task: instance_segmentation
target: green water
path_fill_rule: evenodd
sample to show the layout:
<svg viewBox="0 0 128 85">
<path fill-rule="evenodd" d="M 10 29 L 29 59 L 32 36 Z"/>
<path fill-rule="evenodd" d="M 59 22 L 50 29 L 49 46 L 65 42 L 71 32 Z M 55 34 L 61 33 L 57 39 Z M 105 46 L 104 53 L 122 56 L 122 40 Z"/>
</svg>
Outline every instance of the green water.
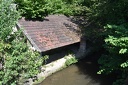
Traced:
<svg viewBox="0 0 128 85">
<path fill-rule="evenodd" d="M 87 59 L 88 58 L 84 59 L 73 65 L 72 65 L 67 68 L 52 75 L 47 78 L 40 84 L 38 85 L 112 85 L 113 80 L 114 82 L 115 76 L 111 74 L 112 75 L 106 75 L 108 76 L 102 75 L 98 75 L 97 72 L 99 68 L 99 64 L 98 66 L 97 61 L 95 58 L 89 58 Z"/>
</svg>

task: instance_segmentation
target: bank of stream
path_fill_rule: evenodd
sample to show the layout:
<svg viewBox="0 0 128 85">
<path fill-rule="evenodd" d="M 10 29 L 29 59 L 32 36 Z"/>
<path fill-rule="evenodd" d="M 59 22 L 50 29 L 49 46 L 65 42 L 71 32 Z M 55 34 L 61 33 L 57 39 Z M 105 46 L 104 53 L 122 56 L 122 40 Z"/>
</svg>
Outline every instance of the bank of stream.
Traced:
<svg viewBox="0 0 128 85">
<path fill-rule="evenodd" d="M 38 85 L 112 85 L 112 83 L 115 79 L 117 77 L 113 74 L 109 75 L 98 75 L 97 72 L 99 70 L 99 66 L 97 62 L 97 56 L 93 55 L 92 56 L 88 56 L 88 57 L 81 60 L 77 63 L 72 65 L 67 68 L 60 71 L 48 77 L 41 83 Z"/>
</svg>

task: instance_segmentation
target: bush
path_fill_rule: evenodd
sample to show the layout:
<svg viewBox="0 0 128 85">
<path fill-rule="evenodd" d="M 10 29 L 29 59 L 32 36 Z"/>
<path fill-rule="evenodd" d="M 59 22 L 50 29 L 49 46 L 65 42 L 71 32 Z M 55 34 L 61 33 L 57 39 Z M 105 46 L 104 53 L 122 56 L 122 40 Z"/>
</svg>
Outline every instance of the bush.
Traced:
<svg viewBox="0 0 128 85">
<path fill-rule="evenodd" d="M 79 14 L 81 9 L 82 11 L 83 9 L 82 10 L 79 2 L 82 0 L 76 1 L 78 0 L 15 0 L 15 3 L 18 4 L 18 9 L 22 12 L 22 16 L 25 16 L 26 18 L 33 19 L 42 19 L 49 14 L 61 14 L 70 15 Z"/>
<path fill-rule="evenodd" d="M 39 53 L 35 52 L 34 52 L 28 48 L 25 42 L 25 40 L 22 36 L 21 31 L 15 32 L 14 33 L 12 28 L 16 25 L 16 23 L 19 17 L 19 12 L 12 8 L 11 5 L 13 1 L 14 0 L 3 0 L 1 1 L 0 2 L 0 10 L 1 14 L 0 19 L 0 62 L 2 65 L 3 66 L 1 70 L 0 68 L 0 85 L 19 85 L 19 84 L 23 85 L 24 81 L 25 80 L 34 76 L 38 73 L 40 72 L 40 66 L 42 66 L 42 63 L 44 59 L 43 57 L 39 57 Z"/>
<path fill-rule="evenodd" d="M 127 75 L 128 71 L 128 55 L 127 57 L 128 53 L 128 28 L 127 30 L 128 24 L 124 25 L 124 24 L 119 26 L 113 25 L 108 25 L 104 28 L 106 28 L 107 36 L 105 39 L 105 43 L 104 46 L 106 49 L 106 53 L 100 58 L 98 62 L 99 62 L 100 65 L 101 63 L 101 70 L 98 72 L 102 72 L 107 74 L 110 73 L 114 72 L 118 72 L 119 81 L 118 79 L 116 83 L 116 84 L 114 82 L 114 85 L 120 85 L 124 85 L 121 83 L 124 83 L 124 81 L 128 74 Z M 120 84 L 119 82 L 120 80 Z"/>
<path fill-rule="evenodd" d="M 128 70 L 128 34 L 128 11 L 127 9 L 128 5 L 128 1 L 126 0 L 84 0 L 83 5 L 86 5 L 86 14 L 89 20 L 89 21 L 93 21 L 95 24 L 99 26 L 99 28 L 102 28 L 102 30 L 99 34 L 100 36 L 104 38 L 104 42 L 102 46 L 103 46 L 105 50 L 103 54 L 100 58 L 98 62 L 101 66 L 100 65 L 101 70 L 98 72 L 99 74 L 103 73 L 108 74 L 113 72 L 117 72 L 118 76 L 118 77 L 117 81 L 112 84 L 115 85 L 123 85 L 124 81 L 124 80 L 127 76 Z"/>
<path fill-rule="evenodd" d="M 8 37 L 12 32 L 12 26 L 13 28 L 15 24 L 19 17 L 19 13 L 15 10 L 12 8 L 11 9 L 11 5 L 10 5 L 12 1 L 12 0 L 7 1 L 5 0 L 4 1 L 2 0 L 0 3 L 0 39 L 5 40 L 7 39 L 7 35 Z"/>
</svg>

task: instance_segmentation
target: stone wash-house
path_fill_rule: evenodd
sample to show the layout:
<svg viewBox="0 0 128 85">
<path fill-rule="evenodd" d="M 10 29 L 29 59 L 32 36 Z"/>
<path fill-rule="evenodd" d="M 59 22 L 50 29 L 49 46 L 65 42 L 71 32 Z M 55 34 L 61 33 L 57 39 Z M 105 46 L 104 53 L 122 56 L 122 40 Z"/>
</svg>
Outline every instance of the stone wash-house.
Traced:
<svg viewBox="0 0 128 85">
<path fill-rule="evenodd" d="M 35 21 L 30 20 L 26 20 L 25 18 L 20 19 L 17 25 L 17 28 L 23 28 L 23 32 L 24 34 L 27 38 L 32 48 L 33 48 L 42 54 L 49 51 L 56 49 L 57 49 L 74 44 L 80 42 L 79 29 L 78 25 L 76 25 L 76 24 L 72 22 L 72 19 L 63 15 L 50 15 L 46 17 L 45 17 L 43 21 L 39 21 L 33 20 Z"/>
</svg>

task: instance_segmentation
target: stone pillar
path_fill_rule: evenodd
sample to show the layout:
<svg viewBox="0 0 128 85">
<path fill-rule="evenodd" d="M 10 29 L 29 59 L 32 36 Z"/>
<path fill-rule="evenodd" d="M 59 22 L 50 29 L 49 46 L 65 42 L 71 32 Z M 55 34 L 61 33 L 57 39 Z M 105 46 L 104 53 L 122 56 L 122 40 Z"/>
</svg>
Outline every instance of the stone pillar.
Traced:
<svg viewBox="0 0 128 85">
<path fill-rule="evenodd" d="M 80 42 L 80 46 L 78 51 L 75 56 L 77 56 L 75 57 L 79 59 L 80 57 L 80 59 L 83 58 L 86 52 L 86 37 L 84 36 L 82 36 Z"/>
</svg>

